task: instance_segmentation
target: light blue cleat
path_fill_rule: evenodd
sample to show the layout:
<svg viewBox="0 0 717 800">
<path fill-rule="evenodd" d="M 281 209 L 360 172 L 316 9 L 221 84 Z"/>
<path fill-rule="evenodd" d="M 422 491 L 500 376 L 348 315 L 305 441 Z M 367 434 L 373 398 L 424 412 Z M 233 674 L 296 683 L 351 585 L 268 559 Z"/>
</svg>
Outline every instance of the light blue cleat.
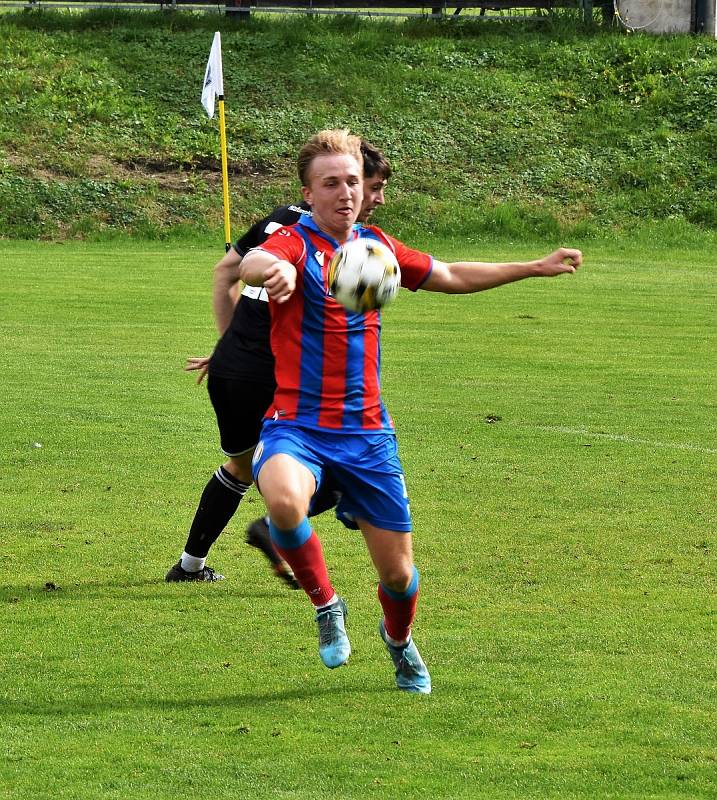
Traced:
<svg viewBox="0 0 717 800">
<path fill-rule="evenodd" d="M 412 638 L 402 647 L 393 646 L 387 641 L 384 620 L 382 619 L 379 625 L 379 632 L 386 646 L 395 667 L 396 683 L 399 689 L 410 692 L 424 694 L 430 694 L 432 689 L 430 675 Z"/>
<path fill-rule="evenodd" d="M 325 666 L 331 669 L 342 666 L 348 661 L 351 651 L 350 643 L 345 630 L 345 619 L 347 615 L 347 607 L 345 601 L 338 597 L 338 601 L 326 609 L 316 614 L 319 633 L 319 654 Z"/>
</svg>

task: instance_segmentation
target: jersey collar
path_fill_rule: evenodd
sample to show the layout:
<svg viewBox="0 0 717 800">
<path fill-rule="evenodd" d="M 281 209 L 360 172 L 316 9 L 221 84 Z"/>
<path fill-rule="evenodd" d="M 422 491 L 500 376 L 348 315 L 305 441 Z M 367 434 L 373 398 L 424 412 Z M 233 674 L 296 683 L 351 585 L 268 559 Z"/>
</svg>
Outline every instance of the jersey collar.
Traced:
<svg viewBox="0 0 717 800">
<path fill-rule="evenodd" d="M 319 228 L 312 217 L 303 217 L 298 220 L 297 225 L 311 230 L 332 244 L 333 248 L 340 248 L 340 242 Z M 358 232 L 362 226 L 356 222 L 352 227 L 353 237 L 354 239 L 358 237 Z"/>
</svg>

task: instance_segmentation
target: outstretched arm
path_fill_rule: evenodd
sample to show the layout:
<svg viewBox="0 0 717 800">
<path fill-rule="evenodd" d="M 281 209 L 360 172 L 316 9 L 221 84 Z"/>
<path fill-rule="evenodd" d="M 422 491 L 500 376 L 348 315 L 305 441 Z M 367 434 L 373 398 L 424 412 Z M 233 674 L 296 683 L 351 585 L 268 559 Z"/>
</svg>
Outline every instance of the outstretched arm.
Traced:
<svg viewBox="0 0 717 800">
<path fill-rule="evenodd" d="M 497 287 L 512 282 L 531 277 L 551 277 L 566 273 L 574 273 L 582 262 L 582 252 L 575 249 L 561 248 L 546 256 L 535 261 L 523 262 L 491 263 L 481 262 L 462 262 L 446 263 L 434 260 L 432 272 L 421 288 L 430 291 L 449 293 L 473 293 Z"/>
<path fill-rule="evenodd" d="M 269 252 L 259 249 L 255 249 L 246 254 L 241 263 L 240 272 L 240 278 L 246 283 L 253 286 L 263 286 L 266 290 L 269 297 L 279 303 L 287 302 L 296 287 L 296 267 L 289 262 L 278 258 Z"/>
</svg>

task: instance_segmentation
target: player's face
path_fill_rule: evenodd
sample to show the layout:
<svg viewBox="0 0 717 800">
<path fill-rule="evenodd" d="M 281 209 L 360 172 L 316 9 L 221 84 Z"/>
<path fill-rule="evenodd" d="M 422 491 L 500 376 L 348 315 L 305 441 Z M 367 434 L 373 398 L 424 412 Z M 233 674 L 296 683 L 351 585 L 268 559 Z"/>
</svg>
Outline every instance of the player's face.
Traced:
<svg viewBox="0 0 717 800">
<path fill-rule="evenodd" d="M 320 229 L 342 242 L 346 240 L 361 210 L 363 197 L 363 186 L 362 167 L 354 156 L 343 154 L 322 154 L 313 159 L 308 170 L 307 185 L 302 188 L 304 198 L 311 207 L 314 220 Z"/>
<path fill-rule="evenodd" d="M 363 223 L 368 222 L 370 217 L 378 206 L 384 205 L 385 201 L 384 191 L 388 180 L 379 175 L 371 177 L 365 177 L 363 181 L 363 201 L 361 211 L 359 215 L 358 220 Z"/>
</svg>

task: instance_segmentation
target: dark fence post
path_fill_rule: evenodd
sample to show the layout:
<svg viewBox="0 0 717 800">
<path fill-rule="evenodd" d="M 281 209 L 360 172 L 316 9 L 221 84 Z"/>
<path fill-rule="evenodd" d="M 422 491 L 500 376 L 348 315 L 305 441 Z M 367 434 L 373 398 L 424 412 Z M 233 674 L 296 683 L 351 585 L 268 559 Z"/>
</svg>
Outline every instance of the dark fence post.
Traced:
<svg viewBox="0 0 717 800">
<path fill-rule="evenodd" d="M 230 15 L 239 19 L 249 19 L 250 13 L 249 0 L 225 0 L 226 15 Z"/>
</svg>

